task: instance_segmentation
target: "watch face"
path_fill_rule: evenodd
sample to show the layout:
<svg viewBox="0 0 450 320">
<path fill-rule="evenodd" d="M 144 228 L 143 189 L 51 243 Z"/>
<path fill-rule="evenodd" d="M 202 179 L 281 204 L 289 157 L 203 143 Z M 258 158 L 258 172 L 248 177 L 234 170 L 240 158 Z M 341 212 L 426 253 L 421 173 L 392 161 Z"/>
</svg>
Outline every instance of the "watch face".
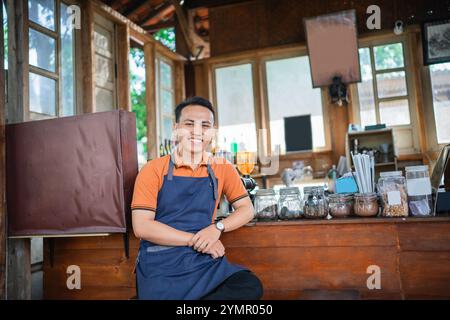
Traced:
<svg viewBox="0 0 450 320">
<path fill-rule="evenodd" d="M 218 222 L 217 224 L 217 228 L 220 230 L 223 230 L 224 228 L 224 226 L 222 222 Z"/>
</svg>

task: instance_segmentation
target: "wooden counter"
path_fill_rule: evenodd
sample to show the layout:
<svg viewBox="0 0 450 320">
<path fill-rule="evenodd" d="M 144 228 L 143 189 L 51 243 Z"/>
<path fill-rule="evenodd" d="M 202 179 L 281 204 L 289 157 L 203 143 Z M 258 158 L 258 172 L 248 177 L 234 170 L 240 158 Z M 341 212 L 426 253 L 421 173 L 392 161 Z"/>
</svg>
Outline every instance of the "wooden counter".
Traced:
<svg viewBox="0 0 450 320">
<path fill-rule="evenodd" d="M 450 217 L 434 217 L 430 218 L 390 218 L 355 218 L 324 220 L 302 220 L 286 222 L 260 222 L 223 235 L 223 240 L 229 260 L 247 266 L 257 274 L 264 284 L 264 299 L 303 299 L 326 298 L 381 299 L 450 298 Z M 54 266 L 50 267 L 48 238 L 45 242 L 44 275 L 44 298 L 49 299 L 129 299 L 135 295 L 133 267 L 138 247 L 138 240 L 131 236 L 129 261 L 125 258 L 121 234 L 104 237 L 76 238 L 54 238 Z M 70 290 L 66 288 L 67 270 L 68 265 L 78 265 L 81 269 L 81 290 Z M 372 265 L 379 266 L 381 271 L 381 289 L 368 290 L 366 283 L 368 278 L 367 268 Z"/>
</svg>

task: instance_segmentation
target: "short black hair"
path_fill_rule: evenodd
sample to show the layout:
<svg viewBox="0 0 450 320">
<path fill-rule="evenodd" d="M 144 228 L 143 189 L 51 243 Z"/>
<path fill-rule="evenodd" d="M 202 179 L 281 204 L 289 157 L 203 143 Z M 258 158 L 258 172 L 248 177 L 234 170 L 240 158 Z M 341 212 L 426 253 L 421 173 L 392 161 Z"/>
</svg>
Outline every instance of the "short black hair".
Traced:
<svg viewBox="0 0 450 320">
<path fill-rule="evenodd" d="M 181 113 L 184 108 L 191 105 L 197 105 L 205 107 L 213 113 L 213 119 L 215 119 L 215 114 L 214 109 L 212 103 L 208 100 L 204 98 L 198 96 L 195 96 L 188 98 L 176 106 L 175 111 L 175 119 L 176 123 L 178 123 L 181 116 Z"/>
</svg>

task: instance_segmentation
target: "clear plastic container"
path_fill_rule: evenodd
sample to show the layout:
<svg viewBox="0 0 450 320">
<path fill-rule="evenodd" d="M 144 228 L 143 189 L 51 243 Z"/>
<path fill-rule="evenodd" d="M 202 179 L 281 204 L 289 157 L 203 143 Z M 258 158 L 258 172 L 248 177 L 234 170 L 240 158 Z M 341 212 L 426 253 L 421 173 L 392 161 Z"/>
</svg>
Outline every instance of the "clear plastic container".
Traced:
<svg viewBox="0 0 450 320">
<path fill-rule="evenodd" d="M 358 193 L 354 195 L 354 209 L 355 215 L 363 217 L 370 217 L 377 216 L 379 212 L 379 206 L 377 197 L 377 193 Z"/>
<path fill-rule="evenodd" d="M 256 218 L 260 221 L 268 221 L 277 219 L 278 211 L 278 203 L 274 189 L 259 189 L 256 193 L 255 200 L 254 204 L 256 213 Z"/>
<path fill-rule="evenodd" d="M 380 177 L 378 181 L 378 190 L 381 196 L 382 203 L 383 207 L 381 215 L 385 217 L 404 217 L 408 216 L 408 208 L 407 191 L 405 177 L 403 177 L 401 171 L 393 171 L 391 172 L 381 172 Z"/>
<path fill-rule="evenodd" d="M 288 188 L 284 188 L 280 189 L 280 197 L 278 205 L 278 217 L 283 220 L 297 219 L 301 217 L 303 213 L 302 203 L 300 195 L 299 187 L 290 187 Z"/>
<path fill-rule="evenodd" d="M 328 207 L 330 215 L 336 218 L 347 217 L 353 215 L 353 207 L 354 201 L 353 194 L 347 193 L 342 194 L 330 194 L 328 197 Z"/>
<path fill-rule="evenodd" d="M 432 191 L 428 168 L 427 166 L 410 166 L 405 168 L 406 174 L 406 179 L 408 199 L 408 203 L 410 211 L 412 216 L 430 216 L 433 214 L 432 195 Z"/>
<path fill-rule="evenodd" d="M 310 218 L 315 219 L 326 218 L 328 214 L 328 208 L 327 201 L 324 194 L 324 187 L 314 187 L 306 188 L 305 186 L 304 193 L 304 208 L 303 212 L 305 218 Z"/>
</svg>

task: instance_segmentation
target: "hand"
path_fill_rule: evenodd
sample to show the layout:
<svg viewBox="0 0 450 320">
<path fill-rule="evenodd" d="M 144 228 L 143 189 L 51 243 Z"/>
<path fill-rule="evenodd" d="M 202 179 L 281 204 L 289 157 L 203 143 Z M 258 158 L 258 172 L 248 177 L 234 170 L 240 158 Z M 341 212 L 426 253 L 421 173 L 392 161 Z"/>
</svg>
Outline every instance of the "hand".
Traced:
<svg viewBox="0 0 450 320">
<path fill-rule="evenodd" d="M 211 225 L 201 230 L 195 234 L 189 242 L 188 245 L 195 250 L 199 252 L 205 253 L 211 249 L 211 248 L 216 242 L 220 237 L 221 233 L 213 223 Z"/>
<path fill-rule="evenodd" d="M 225 255 L 225 248 L 220 240 L 217 240 L 211 247 L 211 249 L 205 253 L 209 254 L 215 259 L 221 257 Z"/>
</svg>

